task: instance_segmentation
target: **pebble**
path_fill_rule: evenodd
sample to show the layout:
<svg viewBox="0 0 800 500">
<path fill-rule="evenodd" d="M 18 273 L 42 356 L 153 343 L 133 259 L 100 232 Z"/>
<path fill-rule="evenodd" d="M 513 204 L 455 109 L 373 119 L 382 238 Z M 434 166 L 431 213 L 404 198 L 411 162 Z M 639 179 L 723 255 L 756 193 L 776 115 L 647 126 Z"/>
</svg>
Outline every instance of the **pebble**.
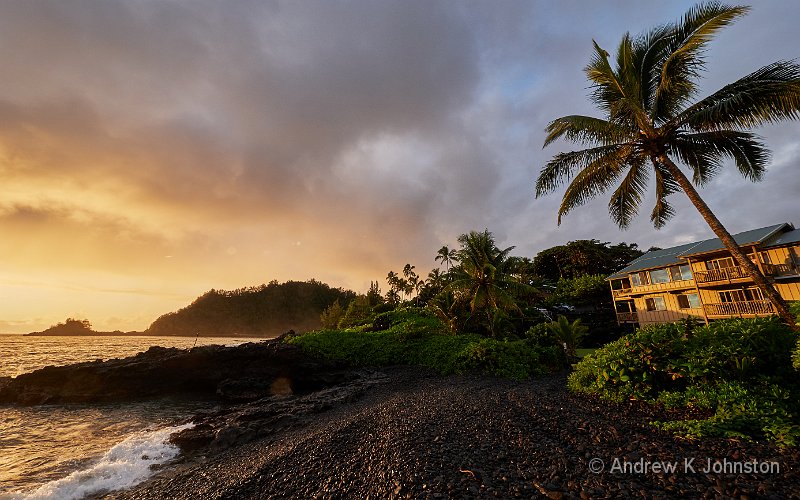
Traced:
<svg viewBox="0 0 800 500">
<path fill-rule="evenodd" d="M 614 404 L 568 393 L 563 374 L 522 382 L 477 376 L 439 376 L 418 368 L 396 367 L 385 369 L 385 380 L 368 388 L 358 399 L 333 406 L 302 425 L 288 428 L 266 440 L 258 440 L 215 453 L 203 461 L 191 459 L 177 467 L 163 469 L 154 478 L 130 490 L 108 495 L 115 498 L 400 498 L 523 498 L 684 497 L 721 496 L 790 498 L 800 496 L 800 451 L 759 443 L 707 438 L 693 442 L 677 439 L 654 429 L 648 422 L 666 417 L 656 409 L 637 402 Z M 626 455 L 647 461 L 683 461 L 683 457 L 696 457 L 695 467 L 704 465 L 706 458 L 779 461 L 781 472 L 770 474 L 721 475 L 677 472 L 670 474 L 610 472 L 612 460 Z M 592 457 L 604 461 L 605 469 L 597 474 L 589 470 Z"/>
</svg>

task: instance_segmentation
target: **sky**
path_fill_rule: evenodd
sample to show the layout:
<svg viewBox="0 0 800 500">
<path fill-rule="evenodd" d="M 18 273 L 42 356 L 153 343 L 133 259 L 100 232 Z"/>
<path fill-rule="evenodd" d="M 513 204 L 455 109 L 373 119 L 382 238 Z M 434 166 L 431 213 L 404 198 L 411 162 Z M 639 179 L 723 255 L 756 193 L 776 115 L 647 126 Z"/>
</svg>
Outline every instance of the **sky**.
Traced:
<svg viewBox="0 0 800 500">
<path fill-rule="evenodd" d="M 516 246 L 512 254 L 531 257 L 544 249 L 580 238 L 664 247 L 710 237 L 709 229 L 681 192 L 670 196 L 678 214 L 658 232 L 649 223 L 650 199 L 629 229 L 620 231 L 607 216 L 608 194 L 568 214 L 558 227 L 555 217 L 563 189 L 536 200 L 533 185 L 540 169 L 554 155 L 577 147 L 561 142 L 542 148 L 545 127 L 552 119 L 569 114 L 599 115 L 587 98 L 590 87 L 582 70 L 590 60 L 593 39 L 611 53 L 625 32 L 637 34 L 680 17 L 694 2 L 472 0 L 465 2 L 420 0 L 302 1 L 31 0 L 0 3 L 0 254 L 0 333 L 37 331 L 70 317 L 88 318 L 98 330 L 142 330 L 160 315 L 185 306 L 208 289 L 233 289 L 277 281 L 315 279 L 364 293 L 374 279 L 385 289 L 385 275 L 409 262 L 424 274 L 438 264 L 433 259 L 441 245 L 456 247 L 458 234 L 489 229 L 500 247 Z M 786 221 L 800 225 L 800 123 L 786 122 L 757 130 L 774 154 L 763 182 L 753 184 L 728 167 L 700 192 L 732 233 Z M 764 0 L 710 44 L 699 98 L 773 61 L 800 58 L 800 2 Z"/>
</svg>

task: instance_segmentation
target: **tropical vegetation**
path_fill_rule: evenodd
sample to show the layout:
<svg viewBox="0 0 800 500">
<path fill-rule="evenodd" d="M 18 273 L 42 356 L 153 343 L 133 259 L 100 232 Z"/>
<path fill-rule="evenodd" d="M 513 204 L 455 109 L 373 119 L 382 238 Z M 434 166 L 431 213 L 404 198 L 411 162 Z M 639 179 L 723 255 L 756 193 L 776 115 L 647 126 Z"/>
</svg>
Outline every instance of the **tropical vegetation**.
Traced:
<svg viewBox="0 0 800 500">
<path fill-rule="evenodd" d="M 569 212 L 616 185 L 608 205 L 611 217 L 621 227 L 627 227 L 639 209 L 650 179 L 654 179 L 656 199 L 650 218 L 656 228 L 662 227 L 675 213 L 667 198 L 673 193 L 683 191 L 724 245 L 752 278 L 787 324 L 794 326 L 795 322 L 782 298 L 740 248 L 694 187 L 706 185 L 721 171 L 727 159 L 731 159 L 741 175 L 755 182 L 763 178 L 770 155 L 763 141 L 750 130 L 761 125 L 800 117 L 800 64 L 794 61 L 777 61 L 747 75 L 704 98 L 694 101 L 699 89 L 698 78 L 704 67 L 708 44 L 720 30 L 748 12 L 749 8 L 711 2 L 695 6 L 679 21 L 659 26 L 637 37 L 625 34 L 618 46 L 615 60 L 595 42 L 593 56 L 585 71 L 592 85 L 591 100 L 604 114 L 604 118 L 576 115 L 557 118 L 548 125 L 545 146 L 561 138 L 590 147 L 586 149 L 556 154 L 542 169 L 536 183 L 536 197 L 544 196 L 570 180 L 558 211 L 558 223 Z M 678 163 L 688 170 L 691 180 Z"/>
<path fill-rule="evenodd" d="M 797 371 L 792 365 L 792 351 L 797 347 L 798 335 L 775 317 L 751 319 L 731 319 L 700 326 L 678 323 L 649 326 L 608 344 L 583 358 L 568 379 L 568 387 L 575 392 L 589 394 L 612 401 L 634 399 L 671 408 L 685 409 L 693 417 L 655 423 L 659 427 L 689 437 L 715 436 L 719 437 L 767 439 L 786 445 L 800 445 L 800 384 Z"/>
<path fill-rule="evenodd" d="M 349 305 L 356 296 L 355 292 L 338 288 L 313 280 L 304 282 L 292 281 L 281 283 L 273 280 L 268 284 L 229 291 L 211 289 L 186 307 L 164 315 L 155 320 L 145 332 L 150 335 L 217 336 L 276 336 L 289 330 L 306 331 L 321 327 L 320 314 L 334 303 Z"/>
</svg>

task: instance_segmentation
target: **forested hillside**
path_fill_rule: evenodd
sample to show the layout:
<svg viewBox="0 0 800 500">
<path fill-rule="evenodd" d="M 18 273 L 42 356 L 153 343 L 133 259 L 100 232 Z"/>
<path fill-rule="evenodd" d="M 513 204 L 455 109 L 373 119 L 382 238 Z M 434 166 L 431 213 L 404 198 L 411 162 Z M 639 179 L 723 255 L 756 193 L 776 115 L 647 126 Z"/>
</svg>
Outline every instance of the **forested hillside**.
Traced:
<svg viewBox="0 0 800 500">
<path fill-rule="evenodd" d="M 211 290 L 198 298 L 190 305 L 175 312 L 163 315 L 153 322 L 145 333 L 150 335 L 227 336 L 275 336 L 291 329 L 300 332 L 320 327 L 320 313 L 337 300 L 342 304 L 346 304 L 356 296 L 354 292 L 333 287 L 314 280 L 305 282 L 291 281 L 283 283 L 271 282 L 267 285 L 238 289 L 233 291 Z"/>
</svg>

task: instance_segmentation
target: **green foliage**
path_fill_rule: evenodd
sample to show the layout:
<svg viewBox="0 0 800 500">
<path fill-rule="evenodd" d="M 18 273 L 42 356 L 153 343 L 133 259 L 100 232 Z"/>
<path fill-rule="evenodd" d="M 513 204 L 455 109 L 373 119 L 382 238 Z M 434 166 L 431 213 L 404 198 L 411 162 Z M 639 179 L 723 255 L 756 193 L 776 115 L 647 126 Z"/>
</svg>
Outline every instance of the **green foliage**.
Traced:
<svg viewBox="0 0 800 500">
<path fill-rule="evenodd" d="M 464 367 L 499 376 L 509 378 L 521 379 L 544 373 L 544 370 L 539 360 L 539 352 L 528 344 L 522 341 L 499 341 L 487 338 L 483 338 L 477 342 L 469 344 L 460 354 Z"/>
<path fill-rule="evenodd" d="M 612 297 L 608 282 L 605 276 L 600 274 L 578 276 L 573 278 L 563 278 L 558 280 L 555 291 L 548 300 L 549 303 L 555 305 L 564 303 L 575 306 L 592 306 L 596 308 L 606 307 L 610 308 L 612 303 Z"/>
<path fill-rule="evenodd" d="M 338 324 L 338 328 L 347 328 L 355 326 L 361 326 L 369 323 L 372 319 L 372 308 L 368 297 L 364 295 L 360 295 L 351 301 L 345 313 L 340 320 Z"/>
<path fill-rule="evenodd" d="M 765 437 L 787 445 L 797 444 L 800 439 L 800 409 L 797 405 L 800 389 L 791 365 L 790 354 L 797 339 L 795 334 L 775 317 L 751 319 L 734 319 L 716 322 L 708 326 L 695 327 L 687 338 L 685 326 L 680 324 L 666 324 L 647 327 L 609 344 L 582 359 L 568 379 L 568 386 L 572 391 L 592 394 L 615 401 L 638 399 L 671 407 L 694 407 L 708 410 L 713 414 L 706 419 L 659 423 L 659 427 L 692 436 Z"/>
<path fill-rule="evenodd" d="M 563 315 L 559 315 L 556 321 L 549 323 L 548 327 L 555 337 L 559 344 L 563 345 L 567 355 L 570 359 L 576 358 L 576 350 L 588 332 L 588 328 L 582 325 L 579 318 L 570 323 L 568 319 Z"/>
<path fill-rule="evenodd" d="M 540 277 L 555 281 L 561 279 L 570 279 L 588 275 L 599 274 L 605 276 L 612 274 L 643 254 L 635 244 L 620 243 L 611 247 L 609 242 L 602 243 L 597 240 L 577 240 L 543 250 L 536 255 L 532 262 L 533 271 Z"/>
<path fill-rule="evenodd" d="M 368 328 L 341 330 L 323 330 L 311 332 L 291 338 L 287 341 L 302 348 L 306 352 L 316 357 L 343 362 L 350 366 L 376 366 L 402 364 L 427 366 L 443 374 L 461 373 L 471 370 L 476 370 L 501 377 L 524 378 L 540 374 L 552 369 L 562 368 L 563 364 L 552 367 L 552 352 L 528 341 L 501 341 L 485 338 L 475 334 L 452 335 L 441 321 L 430 312 L 417 308 L 404 308 L 374 316 L 373 324 Z"/>
<path fill-rule="evenodd" d="M 790 311 L 793 316 L 800 322 L 800 301 L 796 301 L 789 304 Z M 796 350 L 794 351 L 793 358 L 793 364 L 796 369 L 800 371 L 800 339 L 798 339 Z"/>
<path fill-rule="evenodd" d="M 322 312 L 320 316 L 321 324 L 324 329 L 336 328 L 344 315 L 345 311 L 341 306 L 338 299 Z"/>
<path fill-rule="evenodd" d="M 355 296 L 354 292 L 332 287 L 314 280 L 304 282 L 292 281 L 281 283 L 273 281 L 266 285 L 229 291 L 211 290 L 195 300 L 192 304 L 175 312 L 163 315 L 151 324 L 146 333 L 152 335 L 181 335 L 222 336 L 226 335 L 249 336 L 267 336 L 281 334 L 290 329 L 300 332 L 320 328 L 320 314 L 338 299 L 342 305 L 349 303 Z"/>
</svg>

